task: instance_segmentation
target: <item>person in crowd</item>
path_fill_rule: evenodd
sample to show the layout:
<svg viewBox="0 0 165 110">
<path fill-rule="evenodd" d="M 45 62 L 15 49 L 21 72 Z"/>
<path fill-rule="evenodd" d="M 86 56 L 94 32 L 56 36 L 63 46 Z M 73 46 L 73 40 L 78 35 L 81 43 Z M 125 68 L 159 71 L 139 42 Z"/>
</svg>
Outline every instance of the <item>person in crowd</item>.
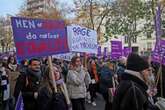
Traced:
<svg viewBox="0 0 165 110">
<path fill-rule="evenodd" d="M 8 68 L 7 63 L 8 65 L 8 57 L 6 55 L 4 58 L 3 56 L 2 63 L 3 61 L 3 66 L 6 68 Z"/>
<path fill-rule="evenodd" d="M 123 57 L 119 58 L 119 61 L 117 67 L 117 71 L 116 72 L 118 76 L 118 80 L 120 81 L 121 80 L 121 76 L 124 72 L 126 68 L 126 64 L 127 58 L 126 57 Z"/>
<path fill-rule="evenodd" d="M 29 60 L 25 59 L 23 60 L 22 60 L 18 66 L 18 71 L 21 73 L 25 73 L 28 67 L 28 61 Z"/>
<path fill-rule="evenodd" d="M 117 87 L 116 93 L 114 97 L 113 103 L 112 110 L 160 110 L 149 101 L 147 92 L 148 88 L 147 84 L 149 76 L 149 71 L 150 71 L 148 62 L 146 61 L 141 57 L 137 54 L 132 53 L 132 54 L 129 55 L 127 61 L 127 69 L 126 69 L 124 74 L 121 75 L 122 79 L 120 83 L 118 89 Z"/>
<path fill-rule="evenodd" d="M 16 81 L 20 73 L 20 72 L 17 71 L 17 65 L 16 60 L 14 56 L 9 56 L 7 66 L 5 69 L 9 77 L 10 89 L 10 100 L 9 98 L 10 109 L 14 110 L 12 109 L 14 109 L 15 98 L 14 100 L 14 90 L 16 83 Z"/>
<path fill-rule="evenodd" d="M 9 56 L 7 63 L 7 67 L 10 71 L 15 72 L 17 68 L 17 64 L 16 59 L 14 56 Z"/>
<path fill-rule="evenodd" d="M 27 70 L 26 69 L 25 73 L 20 74 L 20 75 L 17 80 L 15 88 L 14 95 L 17 102 L 17 99 L 21 91 L 23 99 L 24 103 L 24 109 L 27 110 L 38 110 L 37 107 L 38 90 L 40 86 L 40 83 L 42 79 L 43 75 L 41 71 L 40 64 L 40 60 L 36 58 L 32 58 L 29 62 Z"/>
<path fill-rule="evenodd" d="M 90 100 L 93 106 L 96 106 L 96 102 L 93 100 L 96 98 L 96 94 L 99 80 L 99 76 L 98 76 L 96 64 L 95 60 L 91 59 L 88 64 L 88 71 L 91 77 L 91 82 L 89 86 L 89 90 L 91 98 L 90 96 L 90 99 L 92 100 Z"/>
<path fill-rule="evenodd" d="M 109 88 L 112 88 L 113 87 L 112 83 L 112 79 L 114 72 L 113 64 L 111 63 L 105 63 L 103 67 L 101 68 L 100 79 L 99 85 L 100 91 L 105 101 L 105 110 L 110 110 L 112 106 L 112 104 L 109 100 L 109 94 L 108 96 Z"/>
<path fill-rule="evenodd" d="M 72 66 L 70 66 L 70 70 L 68 71 L 67 78 L 67 83 L 68 91 L 72 104 L 72 109 L 75 110 L 85 110 L 85 103 L 86 91 L 86 89 L 87 91 L 86 86 L 87 88 L 90 82 L 90 76 L 86 69 L 82 66 L 80 58 L 81 57 L 75 56 L 71 59 Z"/>
<path fill-rule="evenodd" d="M 53 67 L 54 77 L 56 81 L 57 89 L 57 91 L 59 92 L 55 93 L 53 85 L 52 77 L 50 73 L 50 68 L 48 68 L 47 66 L 45 75 L 44 79 L 41 84 L 42 85 L 40 89 L 38 91 L 39 95 L 38 96 L 38 110 L 68 110 L 68 106 L 66 102 L 66 100 L 64 96 L 63 90 L 61 89 L 62 85 L 62 83 L 64 83 L 62 78 L 61 75 L 60 71 L 60 67 L 54 64 Z"/>
<path fill-rule="evenodd" d="M 1 58 L 0 60 L 0 77 L 1 81 L 0 79 L 1 83 L 0 81 L 1 95 L 1 100 L 0 98 L 1 101 L 2 106 L 1 104 L 1 106 L 2 110 L 10 110 L 9 105 L 10 94 L 10 90 L 9 77 L 3 64 L 3 60 Z"/>
</svg>

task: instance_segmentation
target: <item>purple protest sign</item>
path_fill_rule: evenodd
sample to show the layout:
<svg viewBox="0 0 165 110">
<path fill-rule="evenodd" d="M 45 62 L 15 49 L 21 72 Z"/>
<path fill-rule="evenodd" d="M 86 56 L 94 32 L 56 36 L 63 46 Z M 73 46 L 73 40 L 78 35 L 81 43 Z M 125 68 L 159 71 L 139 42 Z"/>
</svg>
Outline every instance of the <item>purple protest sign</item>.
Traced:
<svg viewBox="0 0 165 110">
<path fill-rule="evenodd" d="M 98 46 L 98 50 L 97 55 L 98 57 L 101 56 L 101 46 Z"/>
<path fill-rule="evenodd" d="M 24 106 L 23 99 L 21 91 L 20 93 L 17 100 L 15 110 L 24 110 Z"/>
<path fill-rule="evenodd" d="M 104 47 L 104 52 L 103 55 L 105 59 L 107 56 L 107 47 Z"/>
<path fill-rule="evenodd" d="M 132 48 L 126 47 L 124 47 L 123 52 L 123 54 L 126 58 L 131 52 L 132 54 Z"/>
<path fill-rule="evenodd" d="M 111 41 L 111 59 L 114 59 L 115 60 L 122 56 L 122 42 L 120 41 Z"/>
<path fill-rule="evenodd" d="M 11 18 L 13 33 L 16 49 L 17 57 L 19 60 L 22 59 L 30 58 L 35 57 L 46 56 L 55 54 L 64 53 L 68 52 L 69 50 L 67 42 L 67 36 L 64 21 L 60 20 L 57 21 L 53 20 L 49 20 L 35 19 L 27 18 L 13 17 Z"/>
</svg>

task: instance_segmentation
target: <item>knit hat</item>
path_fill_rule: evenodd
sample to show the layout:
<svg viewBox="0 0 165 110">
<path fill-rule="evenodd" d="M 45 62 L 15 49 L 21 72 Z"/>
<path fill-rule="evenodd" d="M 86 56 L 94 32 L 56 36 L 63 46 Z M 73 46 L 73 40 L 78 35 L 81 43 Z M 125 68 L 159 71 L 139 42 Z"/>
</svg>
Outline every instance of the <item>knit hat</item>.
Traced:
<svg viewBox="0 0 165 110">
<path fill-rule="evenodd" d="M 149 66 L 149 65 L 147 61 L 146 61 L 141 57 L 137 54 L 132 53 L 132 54 L 129 55 L 127 61 L 127 68 L 128 70 L 132 70 L 135 71 L 140 72 L 150 67 Z"/>
</svg>

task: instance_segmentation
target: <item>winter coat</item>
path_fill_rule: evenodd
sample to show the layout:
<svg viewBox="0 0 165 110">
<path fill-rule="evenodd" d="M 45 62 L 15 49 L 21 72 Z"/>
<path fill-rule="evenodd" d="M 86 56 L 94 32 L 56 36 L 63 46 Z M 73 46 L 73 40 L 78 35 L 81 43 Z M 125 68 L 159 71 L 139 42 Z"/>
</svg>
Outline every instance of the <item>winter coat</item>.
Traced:
<svg viewBox="0 0 165 110">
<path fill-rule="evenodd" d="M 38 110 L 68 110 L 68 106 L 67 105 L 66 100 L 62 92 L 54 93 L 52 92 L 53 90 L 50 92 L 50 91 L 47 86 L 42 87 L 39 91 L 39 95 L 37 101 L 38 99 Z"/>
<path fill-rule="evenodd" d="M 89 73 L 87 72 L 82 68 L 81 68 L 80 72 L 78 72 L 74 70 L 70 70 L 68 71 L 67 80 L 67 86 L 69 95 L 71 99 L 85 98 L 86 96 L 86 86 L 88 86 L 91 80 L 90 77 Z"/>
<path fill-rule="evenodd" d="M 119 86 L 116 91 L 116 95 L 114 97 L 113 106 L 112 104 L 113 109 L 111 110 L 157 110 L 157 108 L 156 108 L 150 103 L 148 99 L 148 95 L 146 91 L 147 91 L 148 87 L 147 86 L 141 78 L 134 75 L 132 75 L 138 73 L 133 71 L 128 71 L 121 76 L 122 78 L 121 82 L 120 82 Z"/>
<path fill-rule="evenodd" d="M 29 70 L 28 68 L 26 71 L 26 73 L 22 73 L 17 79 L 17 80 L 14 92 L 14 96 L 17 101 L 17 99 L 21 90 L 22 94 L 24 103 L 24 106 L 25 110 L 38 110 L 37 107 L 37 101 L 34 97 L 34 93 L 37 92 L 40 86 L 40 81 L 42 80 L 38 78 L 32 74 L 31 73 Z"/>
<path fill-rule="evenodd" d="M 103 94 L 108 93 L 108 88 L 109 88 L 113 87 L 112 82 L 113 71 L 111 70 L 110 69 L 108 66 L 104 65 L 101 70 L 100 75 L 100 80 L 99 84 L 100 92 Z"/>
</svg>

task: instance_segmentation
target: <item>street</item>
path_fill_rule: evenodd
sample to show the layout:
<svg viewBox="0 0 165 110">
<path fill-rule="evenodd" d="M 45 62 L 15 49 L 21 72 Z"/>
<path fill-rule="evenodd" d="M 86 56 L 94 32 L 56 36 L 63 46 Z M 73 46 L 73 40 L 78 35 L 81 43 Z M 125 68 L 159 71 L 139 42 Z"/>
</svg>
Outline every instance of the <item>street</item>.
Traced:
<svg viewBox="0 0 165 110">
<path fill-rule="evenodd" d="M 104 100 L 101 95 L 98 94 L 97 96 L 96 103 L 97 105 L 95 107 L 90 104 L 86 103 L 86 110 L 104 110 L 104 106 L 105 104 Z"/>
</svg>

